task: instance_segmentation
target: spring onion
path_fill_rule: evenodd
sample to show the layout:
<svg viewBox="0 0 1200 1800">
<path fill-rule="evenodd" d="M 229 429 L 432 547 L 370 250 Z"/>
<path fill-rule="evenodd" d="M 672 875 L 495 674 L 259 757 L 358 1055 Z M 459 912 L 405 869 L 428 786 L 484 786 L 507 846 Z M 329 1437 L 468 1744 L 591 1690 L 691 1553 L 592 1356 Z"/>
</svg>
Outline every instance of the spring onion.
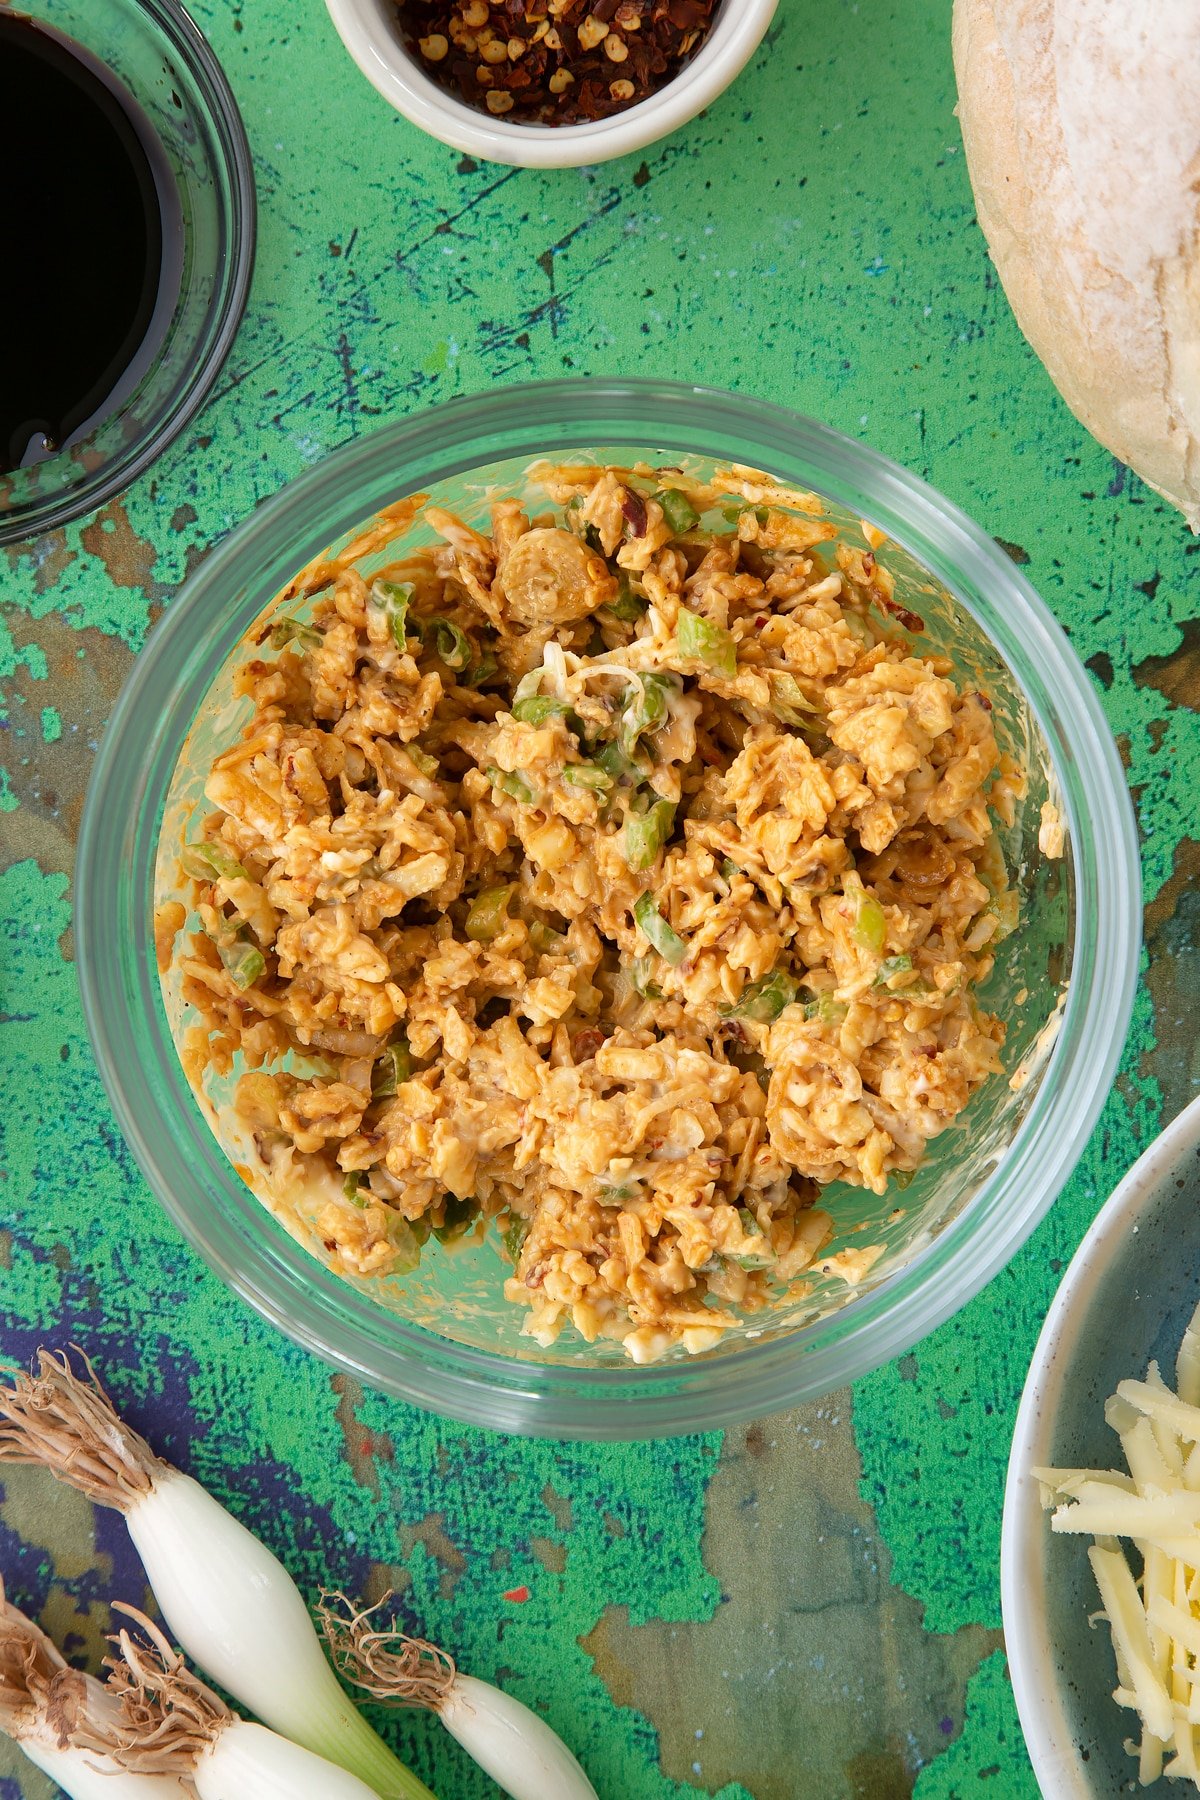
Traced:
<svg viewBox="0 0 1200 1800">
<path fill-rule="evenodd" d="M 848 876 L 843 885 L 844 894 L 855 903 L 855 914 L 851 934 L 856 943 L 878 955 L 882 952 L 886 939 L 886 919 L 881 903 L 866 892 L 857 876 Z"/>
<path fill-rule="evenodd" d="M 374 582 L 371 589 L 371 600 L 387 621 L 394 643 L 403 652 L 407 647 L 407 617 L 414 590 L 412 583 L 397 583 L 380 579 Z"/>
<path fill-rule="evenodd" d="M 911 955 L 901 954 L 884 959 L 880 964 L 873 981 L 873 986 L 879 988 L 887 986 L 891 979 L 898 975 L 911 972 L 914 966 Z"/>
<path fill-rule="evenodd" d="M 584 788 L 602 794 L 607 794 L 614 784 L 614 777 L 596 763 L 565 764 L 562 773 L 563 781 L 568 785 Z"/>
<path fill-rule="evenodd" d="M 564 936 L 542 921 L 534 919 L 528 927 L 528 933 L 531 944 L 539 953 L 550 953 L 561 948 L 565 941 Z"/>
<path fill-rule="evenodd" d="M 783 970 L 774 970 L 747 985 L 736 1003 L 718 1008 L 722 1016 L 770 1024 L 796 999 L 799 983 Z"/>
<path fill-rule="evenodd" d="M 645 732 L 654 730 L 665 721 L 668 710 L 668 695 L 679 692 L 676 680 L 668 675 L 648 674 L 643 677 L 621 717 L 620 746 L 627 757 L 633 754 L 639 737 Z"/>
<path fill-rule="evenodd" d="M 630 814 L 626 821 L 624 841 L 624 854 L 629 867 L 634 870 L 644 870 L 654 864 L 671 832 L 676 812 L 676 804 L 661 797 L 653 803 L 644 814 Z"/>
<path fill-rule="evenodd" d="M 373 1699 L 401 1707 L 418 1707 L 434 1712 L 444 1727 L 512 1800 L 598 1800 L 594 1789 L 577 1760 L 538 1714 L 488 1683 L 459 1673 L 453 1658 L 435 1646 L 392 1629 L 378 1629 L 371 1620 L 380 1607 L 357 1611 L 344 1595 L 326 1593 L 319 1611 L 320 1621 L 339 1672 Z"/>
<path fill-rule="evenodd" d="M 476 689 L 480 688 L 498 672 L 499 666 L 497 658 L 488 651 L 483 651 L 476 662 L 460 676 L 460 685 Z"/>
<path fill-rule="evenodd" d="M 634 592 L 626 576 L 621 576 L 617 597 L 605 604 L 605 610 L 622 622 L 633 623 L 643 617 L 648 607 L 648 600 Z"/>
<path fill-rule="evenodd" d="M 651 772 L 645 758 L 639 754 L 637 761 L 626 754 L 615 741 L 602 746 L 595 754 L 595 763 L 613 782 L 626 781 L 638 782 Z"/>
<path fill-rule="evenodd" d="M 441 661 L 453 670 L 466 670 L 473 662 L 473 650 L 469 639 L 457 624 L 443 616 L 436 616 L 422 622 L 422 637 L 427 642 L 431 637 L 434 652 Z"/>
<path fill-rule="evenodd" d="M 412 1078 L 414 1067 L 411 1051 L 406 1037 L 399 1035 L 396 1040 L 387 1046 L 373 1066 L 371 1090 L 373 1099 L 385 1098 L 395 1095 L 398 1087 Z"/>
<path fill-rule="evenodd" d="M 410 742 L 404 745 L 405 751 L 420 773 L 429 778 L 438 775 L 440 765 L 436 757 L 427 753 L 414 743 Z"/>
<path fill-rule="evenodd" d="M 143 1439 L 119 1419 L 87 1358 L 78 1376 L 67 1357 L 41 1350 L 36 1375 L 19 1372 L 0 1391 L 0 1462 L 38 1463 L 95 1502 L 122 1512 L 165 1621 L 194 1661 L 268 1726 L 358 1776 L 384 1800 L 434 1800 L 429 1791 L 389 1750 L 350 1704 L 325 1658 L 298 1588 L 279 1560 L 195 1481 L 155 1456 Z"/>
<path fill-rule="evenodd" d="M 685 494 L 677 488 L 669 488 L 657 492 L 653 497 L 661 507 L 666 523 L 676 535 L 689 531 L 699 523 L 700 516 Z"/>
<path fill-rule="evenodd" d="M 216 841 L 206 840 L 183 845 L 180 854 L 180 863 L 186 875 L 200 881 L 211 881 L 223 878 L 248 878 L 247 869 Z"/>
<path fill-rule="evenodd" d="M 465 927 L 466 936 L 473 941 L 483 943 L 491 942 L 500 935 L 508 921 L 507 909 L 515 890 L 515 884 L 510 884 L 483 890 L 472 900 L 466 916 Z"/>
<path fill-rule="evenodd" d="M 687 953 L 686 943 L 673 929 L 660 912 L 653 895 L 648 890 L 640 895 L 634 905 L 633 914 L 636 923 L 652 946 L 670 966 L 678 966 L 684 959 Z"/>
<path fill-rule="evenodd" d="M 263 953 L 254 945 L 240 938 L 235 938 L 229 941 L 218 941 L 216 945 L 221 961 L 237 988 L 244 990 L 252 986 L 264 973 L 266 965 Z"/>
<path fill-rule="evenodd" d="M 321 647 L 323 640 L 322 634 L 313 627 L 288 615 L 278 621 L 271 631 L 269 641 L 272 648 L 279 650 L 293 644 L 306 651 L 314 650 Z"/>
<path fill-rule="evenodd" d="M 69 1667 L 54 1644 L 35 1623 L 8 1602 L 0 1580 L 0 1731 L 14 1740 L 29 1759 L 74 1800 L 183 1800 L 194 1791 L 169 1774 L 140 1774 L 123 1769 L 112 1757 L 76 1742 L 76 1726 L 104 1728 L 118 1723 L 120 1703 L 97 1679 Z"/>
<path fill-rule="evenodd" d="M 681 607 L 678 614 L 676 629 L 677 643 L 681 656 L 699 659 L 716 674 L 729 679 L 735 678 L 737 671 L 736 644 L 731 632 L 701 616 Z"/>
<path fill-rule="evenodd" d="M 572 710 L 568 703 L 547 695 L 535 694 L 513 702 L 512 711 L 513 719 L 537 726 L 554 717 L 570 717 Z"/>
<path fill-rule="evenodd" d="M 501 1233 L 501 1240 L 515 1267 L 518 1262 L 530 1228 L 530 1221 L 518 1215 L 512 1215 L 508 1224 Z"/>
<path fill-rule="evenodd" d="M 372 1800 L 373 1791 L 363 1780 L 262 1725 L 239 1719 L 186 1665 L 161 1631 L 138 1610 L 119 1603 L 115 1609 L 134 1619 L 144 1636 L 136 1640 L 126 1628 L 114 1640 L 118 1654 L 109 1660 L 109 1690 L 120 1702 L 116 1722 L 99 1721 L 77 1733 L 82 1746 L 106 1753 L 130 1770 L 145 1769 L 190 1779 L 199 1800 L 312 1800 Z"/>
<path fill-rule="evenodd" d="M 534 804 L 536 797 L 535 790 L 520 772 L 502 770 L 495 766 L 487 766 L 486 773 L 488 778 L 500 791 L 524 804 Z"/>
<path fill-rule="evenodd" d="M 643 999 L 663 999 L 663 991 L 652 979 L 654 966 L 651 957 L 635 957 L 630 964 L 630 981 L 636 993 Z"/>
<path fill-rule="evenodd" d="M 343 1181 L 343 1194 L 346 1199 L 361 1207 L 366 1204 L 365 1198 L 360 1200 L 359 1195 L 363 1183 L 363 1172 L 355 1170 L 345 1173 Z"/>
<path fill-rule="evenodd" d="M 829 1025 L 840 1025 L 844 1020 L 848 1011 L 847 1005 L 836 1000 L 832 993 L 824 993 L 805 1003 L 805 1018 Z"/>
<path fill-rule="evenodd" d="M 460 1241 L 467 1233 L 479 1217 L 481 1208 L 474 1198 L 457 1198 L 450 1195 L 444 1202 L 443 1224 L 433 1227 L 433 1234 L 442 1245 L 448 1246 Z"/>
</svg>

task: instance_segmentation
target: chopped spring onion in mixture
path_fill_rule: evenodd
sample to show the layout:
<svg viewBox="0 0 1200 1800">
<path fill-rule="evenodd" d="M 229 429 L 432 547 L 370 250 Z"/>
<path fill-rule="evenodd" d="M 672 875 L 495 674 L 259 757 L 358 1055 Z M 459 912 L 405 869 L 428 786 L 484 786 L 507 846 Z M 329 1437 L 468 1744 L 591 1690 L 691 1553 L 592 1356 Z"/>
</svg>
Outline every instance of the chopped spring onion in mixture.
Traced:
<svg viewBox="0 0 1200 1800">
<path fill-rule="evenodd" d="M 658 491 L 653 497 L 661 508 L 666 522 L 674 534 L 681 534 L 693 529 L 699 522 L 700 516 L 686 495 L 676 487 Z"/>
<path fill-rule="evenodd" d="M 642 998 L 659 999 L 663 998 L 663 991 L 653 980 L 654 963 L 651 957 L 635 957 L 630 964 L 630 979 L 636 993 Z"/>
<path fill-rule="evenodd" d="M 535 694 L 515 701 L 512 707 L 512 716 L 519 721 L 537 726 L 554 717 L 568 718 L 572 710 L 568 703 L 549 695 Z"/>
<path fill-rule="evenodd" d="M 387 620 L 394 643 L 401 651 L 405 651 L 407 644 L 407 614 L 414 590 L 411 583 L 396 583 L 380 579 L 374 582 L 371 589 L 371 600 Z"/>
<path fill-rule="evenodd" d="M 639 753 L 639 760 L 635 761 L 623 751 L 615 741 L 604 745 L 596 752 L 595 763 L 613 782 L 624 781 L 638 782 L 653 771 Z"/>
<path fill-rule="evenodd" d="M 641 870 L 651 867 L 657 859 L 672 829 L 676 811 L 676 803 L 660 798 L 654 802 L 644 814 L 630 814 L 626 822 L 624 845 L 625 857 L 630 869 Z"/>
<path fill-rule="evenodd" d="M 811 725 L 815 717 L 821 717 L 820 709 L 808 700 L 795 677 L 785 671 L 769 670 L 768 675 L 772 698 L 772 712 L 781 722 L 801 727 Z"/>
<path fill-rule="evenodd" d="M 95 1677 L 70 1668 L 54 1644 L 35 1623 L 8 1602 L 0 1580 L 0 1731 L 14 1740 L 30 1760 L 73 1800 L 186 1800 L 195 1791 L 171 1774 L 137 1773 L 122 1768 L 111 1756 L 77 1742 L 77 1735 L 87 1737 L 94 1728 L 108 1729 L 120 1720 L 120 1703 Z"/>
<path fill-rule="evenodd" d="M 211 881 L 223 878 L 248 879 L 247 870 L 221 845 L 212 841 L 201 841 L 183 845 L 180 856 L 180 862 L 185 874 L 198 881 Z"/>
<path fill-rule="evenodd" d="M 666 719 L 668 711 L 668 697 L 680 692 L 678 679 L 664 675 L 648 674 L 642 680 L 621 717 L 620 747 L 627 757 L 633 754 L 641 734 L 657 729 Z"/>
<path fill-rule="evenodd" d="M 266 966 L 264 954 L 254 945 L 239 938 L 227 942 L 221 941 L 216 944 L 222 962 L 236 986 L 243 990 L 252 986 L 263 975 Z"/>
<path fill-rule="evenodd" d="M 124 1628 L 114 1640 L 119 1654 L 110 1660 L 109 1690 L 122 1701 L 116 1722 L 99 1722 L 79 1734 L 84 1745 L 107 1753 L 129 1768 L 165 1771 L 190 1780 L 200 1800 L 333 1800 L 373 1800 L 373 1790 L 363 1780 L 262 1725 L 239 1719 L 186 1665 L 161 1631 L 138 1610 L 118 1603 L 115 1609 L 133 1618 L 144 1636 L 137 1640 Z"/>
<path fill-rule="evenodd" d="M 876 987 L 884 987 L 897 975 L 911 972 L 914 966 L 911 955 L 900 954 L 884 959 L 880 964 L 872 984 Z"/>
<path fill-rule="evenodd" d="M 308 651 L 319 649 L 323 643 L 323 636 L 318 630 L 292 617 L 288 616 L 279 620 L 271 630 L 269 641 L 272 648 L 278 650 L 294 644 L 299 650 Z"/>
<path fill-rule="evenodd" d="M 774 970 L 747 985 L 736 1004 L 718 1008 L 723 1016 L 769 1024 L 779 1017 L 786 1007 L 795 1001 L 800 984 L 783 970 Z"/>
<path fill-rule="evenodd" d="M 728 630 L 681 606 L 678 613 L 676 632 L 679 651 L 682 656 L 697 658 L 719 675 L 732 680 L 737 674 L 737 661 L 735 640 Z"/>
<path fill-rule="evenodd" d="M 566 764 L 562 772 L 563 781 L 568 785 L 606 794 L 614 785 L 614 777 L 602 767 L 592 763 Z"/>
<path fill-rule="evenodd" d="M 515 890 L 515 884 L 511 883 L 482 891 L 474 898 L 468 910 L 465 923 L 466 936 L 473 941 L 484 943 L 490 942 L 500 935 L 508 921 L 507 909 Z"/>
<path fill-rule="evenodd" d="M 488 778 L 500 791 L 524 804 L 533 805 L 536 799 L 535 791 L 526 778 L 519 772 L 502 770 L 493 765 L 489 765 L 486 772 Z"/>
<path fill-rule="evenodd" d="M 372 1072 L 371 1096 L 376 1099 L 395 1095 L 398 1086 L 410 1080 L 414 1069 L 413 1059 L 407 1039 L 402 1035 L 385 1049 L 374 1065 Z"/>
<path fill-rule="evenodd" d="M 1118 1678 L 1114 1701 L 1138 1714 L 1142 1728 L 1140 1743 L 1126 1742 L 1144 1786 L 1163 1776 L 1189 1778 L 1200 1791 L 1200 1307 L 1186 1328 L 1176 1362 L 1176 1391 L 1171 1390 L 1152 1361 L 1143 1380 L 1122 1380 L 1105 1407 L 1105 1420 L 1118 1433 L 1128 1470 L 1033 1469 L 1054 1533 L 1088 1534 L 1096 1540 L 1088 1553 L 1112 1639 Z M 1132 1540 L 1143 1567 L 1136 1577 L 1118 1540 Z"/>
<path fill-rule="evenodd" d="M 851 935 L 857 944 L 877 954 L 882 952 L 886 939 L 886 917 L 879 901 L 865 891 L 859 878 L 847 876 L 844 883 L 845 896 L 855 905 L 855 915 Z"/>
<path fill-rule="evenodd" d="M 428 1789 L 399 1761 L 349 1702 L 327 1662 L 299 1589 L 279 1560 L 195 1481 L 154 1455 L 144 1440 L 118 1417 L 87 1358 L 79 1376 L 66 1356 L 41 1350 L 36 1375 L 19 1372 L 0 1391 L 0 1462 L 39 1463 L 94 1502 L 121 1511 L 167 1625 L 191 1658 L 260 1720 L 294 1742 L 358 1775 L 383 1800 L 434 1800 Z M 245 1788 L 231 1800 L 250 1800 Z"/>
<path fill-rule="evenodd" d="M 457 671 L 467 669 L 473 662 L 473 650 L 467 635 L 452 621 L 442 616 L 437 616 L 421 622 L 423 638 L 432 638 L 434 652 L 448 667 Z"/>
<path fill-rule="evenodd" d="M 564 936 L 542 921 L 534 919 L 528 927 L 528 933 L 531 944 L 540 953 L 548 953 L 561 948 L 565 941 Z"/>
<path fill-rule="evenodd" d="M 515 1267 L 519 1260 L 522 1249 L 530 1227 L 530 1220 L 519 1216 L 513 1216 L 510 1222 L 501 1233 L 502 1242 Z"/>
<path fill-rule="evenodd" d="M 433 1236 L 444 1246 L 452 1245 L 462 1239 L 479 1218 L 481 1209 L 478 1202 L 471 1198 L 460 1199 L 449 1197 L 445 1200 L 443 1223 L 433 1227 Z"/>
<path fill-rule="evenodd" d="M 357 1612 L 344 1595 L 325 1593 L 318 1615 L 336 1665 L 343 1675 L 374 1700 L 399 1706 L 429 1709 L 475 1761 L 513 1800 L 597 1800 L 596 1792 L 574 1756 L 540 1716 L 506 1693 L 480 1680 L 460 1674 L 452 1657 L 432 1644 L 372 1624 L 372 1615 L 388 1603 L 389 1595 L 375 1607 Z"/>
<path fill-rule="evenodd" d="M 497 674 L 499 667 L 498 659 L 488 651 L 484 651 L 476 663 L 460 676 L 460 680 L 463 685 L 476 689 L 480 688 Z"/>
<path fill-rule="evenodd" d="M 662 915 L 652 894 L 648 890 L 639 896 L 633 907 L 634 920 L 647 939 L 669 965 L 678 966 L 686 958 L 687 950 L 685 942 L 674 930 Z"/>
<path fill-rule="evenodd" d="M 622 575 L 617 596 L 606 604 L 605 609 L 622 622 L 634 623 L 644 615 L 648 607 L 647 600 L 633 591 L 626 576 Z"/>
<path fill-rule="evenodd" d="M 404 745 L 405 751 L 420 773 L 428 777 L 435 776 L 439 770 L 439 763 L 436 757 L 423 751 L 417 744 L 410 742 Z"/>
</svg>

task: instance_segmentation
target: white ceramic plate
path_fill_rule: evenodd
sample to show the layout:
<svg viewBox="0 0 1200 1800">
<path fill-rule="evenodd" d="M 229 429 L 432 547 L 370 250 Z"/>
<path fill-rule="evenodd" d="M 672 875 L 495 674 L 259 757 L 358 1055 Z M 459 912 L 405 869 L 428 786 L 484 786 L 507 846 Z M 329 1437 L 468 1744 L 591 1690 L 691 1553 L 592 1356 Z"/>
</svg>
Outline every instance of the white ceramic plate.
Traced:
<svg viewBox="0 0 1200 1800">
<path fill-rule="evenodd" d="M 1123 1742 L 1137 1733 L 1137 1719 L 1111 1701 L 1117 1674 L 1107 1628 L 1087 1624 L 1099 1605 L 1087 1557 L 1088 1538 L 1052 1535 L 1030 1469 L 1036 1466 L 1123 1467 L 1119 1445 L 1103 1416 L 1104 1402 L 1124 1377 L 1139 1376 L 1153 1357 L 1171 1382 L 1180 1338 L 1200 1295 L 1200 1098 L 1147 1149 L 1101 1211 L 1067 1270 L 1039 1337 L 1018 1413 L 1005 1495 L 1001 1564 L 1004 1629 L 1016 1701 L 1028 1748 L 1044 1800 L 1106 1800 L 1111 1794 L 1188 1792 L 1179 1783 L 1162 1781 L 1143 1791 Z"/>
</svg>

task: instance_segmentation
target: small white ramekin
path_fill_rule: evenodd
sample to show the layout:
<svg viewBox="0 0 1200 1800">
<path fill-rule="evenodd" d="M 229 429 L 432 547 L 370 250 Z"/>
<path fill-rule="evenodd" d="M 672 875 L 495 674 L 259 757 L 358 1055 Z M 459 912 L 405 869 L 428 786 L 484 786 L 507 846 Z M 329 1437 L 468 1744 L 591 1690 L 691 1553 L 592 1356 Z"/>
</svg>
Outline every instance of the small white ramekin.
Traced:
<svg viewBox="0 0 1200 1800">
<path fill-rule="evenodd" d="M 723 0 L 702 49 L 667 86 L 615 116 L 585 124 L 550 126 L 506 121 L 467 105 L 430 78 L 404 45 L 395 0 L 325 0 L 332 20 L 350 55 L 375 88 L 405 117 L 435 138 L 459 150 L 495 163 L 538 168 L 576 167 L 601 162 L 634 152 L 670 134 L 706 107 L 734 80 L 761 42 L 777 8 L 778 0 Z"/>
</svg>

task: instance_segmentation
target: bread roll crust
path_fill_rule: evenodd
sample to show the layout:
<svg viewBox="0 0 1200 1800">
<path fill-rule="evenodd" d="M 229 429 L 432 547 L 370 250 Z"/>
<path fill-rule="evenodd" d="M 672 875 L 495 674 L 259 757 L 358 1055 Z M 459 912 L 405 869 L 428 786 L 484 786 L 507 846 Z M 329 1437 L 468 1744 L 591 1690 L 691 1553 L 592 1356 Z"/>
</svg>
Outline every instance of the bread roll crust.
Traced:
<svg viewBox="0 0 1200 1800">
<path fill-rule="evenodd" d="M 955 0 L 953 42 L 963 137 L 981 227 L 1018 322 L 1069 406 L 1094 435 L 1200 528 L 1200 7 L 1195 0 L 1155 0 L 1153 5 L 1126 5 L 1123 0 Z"/>
</svg>

